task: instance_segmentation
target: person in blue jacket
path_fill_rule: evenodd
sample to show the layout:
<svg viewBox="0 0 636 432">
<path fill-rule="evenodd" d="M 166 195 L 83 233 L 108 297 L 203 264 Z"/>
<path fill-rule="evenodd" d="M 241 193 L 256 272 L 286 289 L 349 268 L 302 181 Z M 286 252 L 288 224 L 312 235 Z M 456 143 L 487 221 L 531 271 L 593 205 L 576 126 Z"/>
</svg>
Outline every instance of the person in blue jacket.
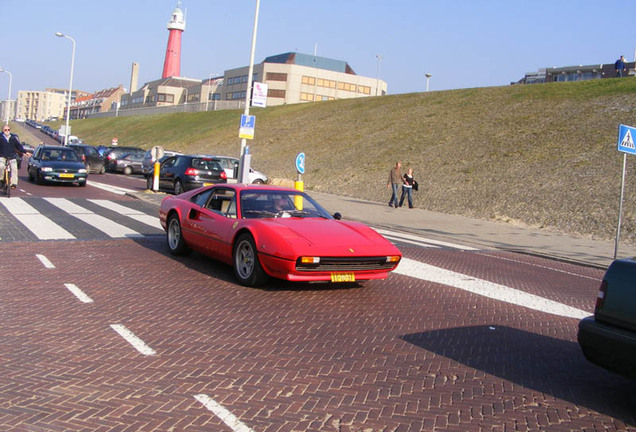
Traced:
<svg viewBox="0 0 636 432">
<path fill-rule="evenodd" d="M 17 135 L 10 132 L 10 126 L 6 123 L 3 127 L 3 131 L 0 137 L 0 176 L 4 171 L 5 167 L 8 162 L 10 165 L 10 180 L 11 188 L 16 188 L 18 181 L 18 175 L 17 158 L 22 156 L 24 153 L 28 153 L 21 144 Z"/>
<path fill-rule="evenodd" d="M 625 57 L 621 55 L 619 59 L 615 62 L 616 77 L 623 77 L 627 72 L 626 63 L 624 58 Z"/>
</svg>

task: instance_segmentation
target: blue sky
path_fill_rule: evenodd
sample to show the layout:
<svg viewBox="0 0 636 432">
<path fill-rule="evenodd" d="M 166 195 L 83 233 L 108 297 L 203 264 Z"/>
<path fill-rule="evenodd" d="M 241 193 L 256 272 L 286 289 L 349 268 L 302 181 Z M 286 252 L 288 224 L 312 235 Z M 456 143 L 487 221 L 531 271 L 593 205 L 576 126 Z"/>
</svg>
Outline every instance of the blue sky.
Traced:
<svg viewBox="0 0 636 432">
<path fill-rule="evenodd" d="M 430 91 L 506 85 L 523 77 L 524 73 L 547 67 L 614 62 L 621 53 L 632 62 L 636 46 L 636 0 L 391 0 L 261 0 L 255 58 L 257 64 L 270 55 L 294 51 L 322 56 L 346 61 L 360 75 L 381 78 L 387 82 L 390 94 L 421 92 L 426 88 L 425 73 L 431 73 Z M 73 87 L 90 92 L 120 85 L 129 88 L 132 61 L 140 64 L 139 84 L 161 77 L 168 35 L 166 25 L 177 2 L 173 0 L 0 0 L 0 14 L 3 18 L 1 66 L 13 73 L 12 98 L 21 90 L 42 90 L 49 87 L 68 89 L 72 46 L 69 40 L 53 36 L 56 31 L 74 37 L 77 45 Z M 256 0 L 183 0 L 181 6 L 188 14 L 182 42 L 181 76 L 202 79 L 249 63 Z M 0 99 L 7 99 L 9 75 L 0 73 Z M 377 53 L 383 57 L 378 64 Z"/>
</svg>

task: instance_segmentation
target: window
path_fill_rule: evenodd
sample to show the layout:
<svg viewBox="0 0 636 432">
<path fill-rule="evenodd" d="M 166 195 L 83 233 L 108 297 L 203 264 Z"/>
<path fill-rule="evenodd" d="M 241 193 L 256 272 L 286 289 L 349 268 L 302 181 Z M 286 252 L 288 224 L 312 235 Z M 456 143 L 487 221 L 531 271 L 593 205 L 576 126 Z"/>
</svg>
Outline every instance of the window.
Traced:
<svg viewBox="0 0 636 432">
<path fill-rule="evenodd" d="M 160 93 L 158 94 L 157 95 L 157 102 L 164 102 L 173 103 L 174 101 L 174 95 L 170 94 L 166 94 Z"/>
<path fill-rule="evenodd" d="M 266 80 L 269 81 L 287 81 L 287 74 L 285 73 L 278 73 L 268 72 L 266 76 Z"/>
<path fill-rule="evenodd" d="M 268 97 L 277 98 L 285 98 L 286 94 L 285 90 L 269 89 L 268 90 Z"/>
<path fill-rule="evenodd" d="M 314 101 L 314 95 L 310 93 L 307 93 L 301 92 L 300 96 L 300 100 L 303 101 Z"/>
<path fill-rule="evenodd" d="M 315 77 L 306 76 L 302 76 L 302 84 L 315 85 Z"/>
<path fill-rule="evenodd" d="M 367 86 L 363 86 L 361 85 L 359 86 L 358 87 L 358 92 L 360 93 L 367 94 L 371 94 L 371 87 Z"/>
<path fill-rule="evenodd" d="M 357 91 L 357 85 L 348 83 L 340 82 L 338 84 L 338 89 L 341 90 L 355 92 Z"/>
<path fill-rule="evenodd" d="M 236 218 L 236 207 L 235 192 L 228 189 L 214 189 L 213 194 L 206 206 L 209 209 L 214 212 L 229 218 Z"/>
</svg>

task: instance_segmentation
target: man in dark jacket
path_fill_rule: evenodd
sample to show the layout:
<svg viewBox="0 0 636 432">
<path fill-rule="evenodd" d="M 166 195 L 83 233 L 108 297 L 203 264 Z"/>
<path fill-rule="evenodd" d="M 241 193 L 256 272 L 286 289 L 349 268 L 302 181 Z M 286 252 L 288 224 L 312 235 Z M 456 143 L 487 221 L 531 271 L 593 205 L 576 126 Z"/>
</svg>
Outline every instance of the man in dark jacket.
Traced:
<svg viewBox="0 0 636 432">
<path fill-rule="evenodd" d="M 626 74 L 627 70 L 625 61 L 624 56 L 621 55 L 619 59 L 615 62 L 616 77 L 623 77 L 625 73 Z"/>
<path fill-rule="evenodd" d="M 10 178 L 11 188 L 16 188 L 18 181 L 18 175 L 17 158 L 22 156 L 26 151 L 21 144 L 17 135 L 10 132 L 10 126 L 6 123 L 3 127 L 3 132 L 0 136 L 0 174 L 4 173 L 5 166 L 7 162 L 10 164 L 11 180 Z"/>
</svg>

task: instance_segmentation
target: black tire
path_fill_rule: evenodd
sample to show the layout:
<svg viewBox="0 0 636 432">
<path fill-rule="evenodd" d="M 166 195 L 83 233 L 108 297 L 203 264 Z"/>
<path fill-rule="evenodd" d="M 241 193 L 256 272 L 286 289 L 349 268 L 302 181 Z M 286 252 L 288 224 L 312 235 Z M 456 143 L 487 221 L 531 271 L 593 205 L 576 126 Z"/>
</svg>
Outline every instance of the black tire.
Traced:
<svg viewBox="0 0 636 432">
<path fill-rule="evenodd" d="M 83 181 L 85 182 L 79 182 L 79 186 L 81 187 L 85 187 L 87 185 L 87 181 Z"/>
<path fill-rule="evenodd" d="M 99 174 L 104 174 L 106 170 L 104 166 L 103 165 L 99 172 Z"/>
<path fill-rule="evenodd" d="M 253 184 L 262 184 L 264 183 L 262 179 L 257 179 L 253 181 Z"/>
<path fill-rule="evenodd" d="M 36 183 L 40 185 L 43 185 L 44 183 L 44 179 L 40 172 L 38 171 L 36 175 Z"/>
<path fill-rule="evenodd" d="M 265 272 L 260 264 L 255 243 L 253 237 L 248 233 L 244 233 L 239 236 L 234 244 L 233 255 L 233 264 L 234 272 L 240 284 L 249 287 L 257 287 L 262 285 L 267 281 L 269 277 Z"/>
<path fill-rule="evenodd" d="M 170 215 L 168 219 L 168 225 L 166 237 L 169 251 L 172 255 L 179 256 L 188 254 L 191 250 L 186 244 L 183 238 L 181 226 L 178 215 L 175 213 Z"/>
<path fill-rule="evenodd" d="M 29 169 L 28 171 L 28 178 L 30 182 L 33 182 L 34 180 L 34 178 L 32 173 Z"/>
<path fill-rule="evenodd" d="M 125 168 L 124 166 L 123 173 L 125 175 L 131 175 L 133 171 L 132 168 L 133 167 L 127 166 Z"/>
<path fill-rule="evenodd" d="M 173 191 L 174 195 L 178 195 L 184 192 L 183 184 L 182 184 L 181 180 L 177 179 L 176 181 L 175 179 Z"/>
</svg>

